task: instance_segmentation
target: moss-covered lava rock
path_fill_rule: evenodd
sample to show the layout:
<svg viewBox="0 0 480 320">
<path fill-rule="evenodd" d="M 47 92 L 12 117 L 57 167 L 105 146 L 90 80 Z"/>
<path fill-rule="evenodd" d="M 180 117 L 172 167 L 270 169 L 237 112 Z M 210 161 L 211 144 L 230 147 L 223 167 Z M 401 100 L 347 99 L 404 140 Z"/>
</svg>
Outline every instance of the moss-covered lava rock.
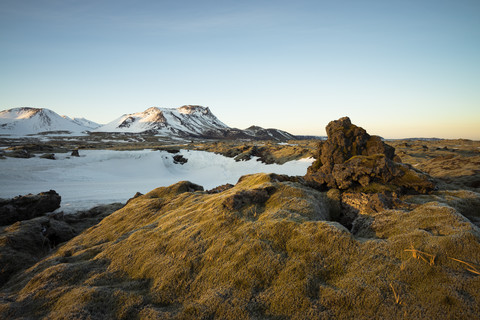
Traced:
<svg viewBox="0 0 480 320">
<path fill-rule="evenodd" d="M 305 179 L 314 187 L 320 188 L 336 188 L 343 190 L 367 191 L 372 189 L 372 185 L 382 186 L 378 192 L 389 191 L 404 193 L 414 192 L 419 193 L 425 193 L 434 189 L 434 184 L 427 175 L 407 165 L 398 162 L 399 158 L 395 156 L 395 149 L 384 143 L 379 136 L 370 136 L 364 129 L 352 124 L 348 116 L 331 122 L 326 127 L 328 139 L 319 144 L 318 158 L 308 169 Z"/>
</svg>

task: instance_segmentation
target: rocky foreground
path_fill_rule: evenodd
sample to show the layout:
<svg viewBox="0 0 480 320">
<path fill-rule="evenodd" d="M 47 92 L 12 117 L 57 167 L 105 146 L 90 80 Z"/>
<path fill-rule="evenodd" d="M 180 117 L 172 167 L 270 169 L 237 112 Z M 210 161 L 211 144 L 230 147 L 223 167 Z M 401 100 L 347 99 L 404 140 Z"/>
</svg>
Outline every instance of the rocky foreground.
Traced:
<svg viewBox="0 0 480 320">
<path fill-rule="evenodd" d="M 224 186 L 208 192 L 201 187 L 185 181 L 138 196 L 91 227 L 67 242 L 52 244 L 45 256 L 16 267 L 18 271 L 3 275 L 5 280 L 0 289 L 0 313 L 4 318 L 95 319 L 364 319 L 408 318 L 436 319 L 445 318 L 474 319 L 480 316 L 480 196 L 476 182 L 479 171 L 464 164 L 464 170 L 454 165 L 430 166 L 434 158 L 425 157 L 414 166 L 410 164 L 418 155 L 407 150 L 427 151 L 412 142 L 409 146 L 397 144 L 397 150 L 353 124 L 345 117 L 327 125 L 328 140 L 319 144 L 317 160 L 303 177 L 257 174 L 242 177 L 235 186 Z M 6 252 L 19 255 L 22 228 L 36 219 L 50 219 L 39 217 L 0 228 L 0 256 L 9 261 Z M 438 163 L 475 163 L 478 153 L 461 155 L 457 149 L 451 157 L 437 159 Z M 41 228 L 37 238 L 31 245 L 39 245 Z"/>
</svg>

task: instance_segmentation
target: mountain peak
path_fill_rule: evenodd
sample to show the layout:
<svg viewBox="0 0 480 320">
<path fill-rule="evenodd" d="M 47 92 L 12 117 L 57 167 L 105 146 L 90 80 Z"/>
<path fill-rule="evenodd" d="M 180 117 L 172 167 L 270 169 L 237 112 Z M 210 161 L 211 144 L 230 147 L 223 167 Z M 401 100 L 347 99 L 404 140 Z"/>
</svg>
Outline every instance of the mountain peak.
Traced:
<svg viewBox="0 0 480 320">
<path fill-rule="evenodd" d="M 183 137 L 190 136 L 201 136 L 206 130 L 222 130 L 229 127 L 220 121 L 211 113 L 209 108 L 196 105 L 185 105 L 178 108 L 165 108 L 151 107 L 142 112 L 127 114 L 97 129 L 98 132 L 138 132 L 136 133 L 146 132 L 164 135 L 170 135 Z"/>
<path fill-rule="evenodd" d="M 209 108 L 197 105 L 185 105 L 181 107 L 180 107 L 177 109 L 180 113 L 185 114 L 191 114 L 197 112 L 204 114 L 208 114 L 211 113 Z"/>
<path fill-rule="evenodd" d="M 50 109 L 42 108 L 21 107 L 0 111 L 0 133 L 5 134 L 21 135 L 34 134 L 42 132 L 55 131 L 65 131 L 79 133 L 86 131 L 99 126 L 89 120 L 75 121 L 66 116 L 62 117 Z"/>
<path fill-rule="evenodd" d="M 90 132 L 131 133 L 140 133 L 179 138 L 234 139 L 273 140 L 282 141 L 296 139 L 292 134 L 276 129 L 265 129 L 258 126 L 252 126 L 244 130 L 229 127 L 217 118 L 208 107 L 196 105 L 184 105 L 177 108 L 163 108 L 154 106 L 138 113 L 125 114 L 105 125 L 101 125 L 83 118 L 71 118 L 67 116 L 61 116 L 49 109 L 24 107 L 0 111 L 0 134 L 15 135 L 21 135 L 36 134 L 41 132 L 64 131 L 72 133 Z"/>
<path fill-rule="evenodd" d="M 148 114 L 157 113 L 161 113 L 162 111 L 157 107 L 151 107 L 147 109 L 142 113 Z"/>
<path fill-rule="evenodd" d="M 39 113 L 43 111 L 43 109 L 39 108 L 24 107 L 20 107 L 18 108 L 14 108 L 6 110 L 0 112 L 0 118 L 5 119 L 26 119 L 30 118 Z"/>
</svg>

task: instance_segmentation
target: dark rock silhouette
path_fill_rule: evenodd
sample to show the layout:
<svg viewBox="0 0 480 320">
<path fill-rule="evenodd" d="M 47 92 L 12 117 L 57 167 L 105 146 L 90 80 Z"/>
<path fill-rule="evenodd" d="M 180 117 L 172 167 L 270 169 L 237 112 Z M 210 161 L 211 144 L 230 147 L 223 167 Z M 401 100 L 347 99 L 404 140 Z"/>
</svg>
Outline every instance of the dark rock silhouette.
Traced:
<svg viewBox="0 0 480 320">
<path fill-rule="evenodd" d="M 219 193 L 230 189 L 234 187 L 234 185 L 230 184 L 223 184 L 225 185 L 221 185 L 214 188 L 206 191 L 207 193 L 212 194 Z"/>
<path fill-rule="evenodd" d="M 320 144 L 317 159 L 308 170 L 305 179 L 309 185 L 319 189 L 336 188 L 342 190 L 351 190 L 371 193 L 388 191 L 406 193 L 425 193 L 433 189 L 434 185 L 427 175 L 407 165 L 401 164 L 399 157 L 395 156 L 395 149 L 384 143 L 379 136 L 371 136 L 362 128 L 352 124 L 348 116 L 331 122 L 326 127 L 328 139 Z"/>
<path fill-rule="evenodd" d="M 15 149 L 15 150 L 8 152 L 5 153 L 5 157 L 6 156 L 14 158 L 30 158 L 34 157 L 28 150 L 24 149 Z"/>
<path fill-rule="evenodd" d="M 79 156 L 79 151 L 80 150 L 76 149 L 72 151 L 71 156 L 79 157 L 80 155 Z"/>
<path fill-rule="evenodd" d="M 65 215 L 61 212 L 16 222 L 12 225 L 0 228 L 0 267 L 0 286 L 7 282 L 13 275 L 31 266 L 50 253 L 60 244 L 66 242 L 86 229 L 99 223 L 102 219 L 123 206 L 121 203 L 111 203 L 113 204 L 97 206 L 89 210 Z"/>
<path fill-rule="evenodd" d="M 126 204 L 127 204 L 133 200 L 143 195 L 144 194 L 140 192 L 136 192 L 134 196 L 128 200 L 127 200 Z"/>
<path fill-rule="evenodd" d="M 188 163 L 188 159 L 183 157 L 182 155 L 175 155 L 173 158 L 175 164 L 180 164 L 182 165 L 186 163 L 187 161 Z"/>
<path fill-rule="evenodd" d="M 61 197 L 53 190 L 40 193 L 36 195 L 30 194 L 23 196 L 19 196 L 12 199 L 0 199 L 0 225 L 7 225 L 15 222 L 29 219 L 51 212 L 60 207 Z"/>
<path fill-rule="evenodd" d="M 41 158 L 53 160 L 55 160 L 56 159 L 54 154 L 52 153 L 47 153 L 40 156 L 40 158 Z"/>
</svg>

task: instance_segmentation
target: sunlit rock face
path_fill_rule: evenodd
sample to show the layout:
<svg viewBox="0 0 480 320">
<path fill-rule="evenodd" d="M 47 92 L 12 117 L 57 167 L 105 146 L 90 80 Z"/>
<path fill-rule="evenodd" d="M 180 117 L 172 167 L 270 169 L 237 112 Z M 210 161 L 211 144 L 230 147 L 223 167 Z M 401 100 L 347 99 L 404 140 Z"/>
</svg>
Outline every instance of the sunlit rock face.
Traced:
<svg viewBox="0 0 480 320">
<path fill-rule="evenodd" d="M 305 177 L 311 186 L 318 188 L 336 188 L 342 190 L 352 190 L 368 192 L 391 191 L 406 193 L 425 193 L 431 191 L 435 186 L 428 176 L 414 169 L 410 166 L 401 163 L 399 157 L 395 156 L 395 149 L 384 143 L 379 136 L 371 136 L 362 128 L 352 124 L 348 116 L 338 120 L 330 122 L 326 128 L 328 139 L 319 145 L 317 160 L 309 168 Z"/>
</svg>

